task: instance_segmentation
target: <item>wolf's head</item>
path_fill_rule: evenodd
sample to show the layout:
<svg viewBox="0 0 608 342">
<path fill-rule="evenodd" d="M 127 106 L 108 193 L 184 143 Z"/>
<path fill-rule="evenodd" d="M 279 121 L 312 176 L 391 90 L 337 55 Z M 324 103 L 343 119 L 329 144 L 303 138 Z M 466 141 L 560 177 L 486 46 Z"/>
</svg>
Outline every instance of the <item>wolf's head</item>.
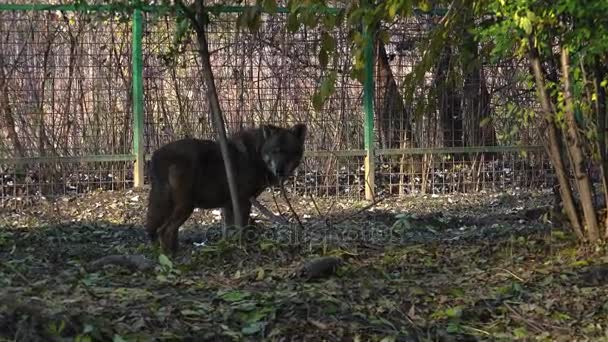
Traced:
<svg viewBox="0 0 608 342">
<path fill-rule="evenodd" d="M 299 165 L 302 159 L 304 150 L 304 144 L 307 128 L 305 124 L 297 124 L 289 128 L 284 128 L 271 125 L 266 125 L 262 126 L 262 130 L 264 141 L 261 151 L 263 159 L 269 171 L 280 180 L 290 176 Z"/>
</svg>

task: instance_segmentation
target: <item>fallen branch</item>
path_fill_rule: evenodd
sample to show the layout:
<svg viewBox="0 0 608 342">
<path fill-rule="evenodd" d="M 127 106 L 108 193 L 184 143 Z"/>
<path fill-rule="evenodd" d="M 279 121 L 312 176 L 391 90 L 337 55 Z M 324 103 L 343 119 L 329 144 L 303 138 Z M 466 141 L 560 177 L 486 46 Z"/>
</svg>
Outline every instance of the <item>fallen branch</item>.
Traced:
<svg viewBox="0 0 608 342">
<path fill-rule="evenodd" d="M 507 269 L 503 268 L 492 268 L 495 270 L 499 270 L 503 271 L 507 273 L 521 282 L 524 283 L 526 282 L 526 280 L 520 277 L 511 271 Z"/>
<path fill-rule="evenodd" d="M 321 213 L 319 208 L 314 197 L 310 192 L 309 195 L 309 196 L 319 217 L 325 218 L 323 214 Z M 332 202 L 332 204 L 334 203 L 336 202 Z M 331 210 L 331 207 L 330 208 Z"/>
<path fill-rule="evenodd" d="M 281 192 L 290 210 L 296 219 L 297 222 L 300 229 L 300 232 L 298 232 L 298 238 L 301 237 L 299 233 L 304 231 L 304 227 L 299 217 L 299 216 L 292 206 L 290 201 L 288 198 L 282 182 L 281 181 L 280 186 Z"/>
<path fill-rule="evenodd" d="M 507 303 L 503 303 L 503 304 L 512 314 L 515 319 L 521 322 L 522 322 L 532 329 L 538 333 L 541 333 L 546 330 L 538 323 L 533 320 L 529 319 L 525 317 L 519 312 L 508 304 Z"/>
<path fill-rule="evenodd" d="M 265 216 L 272 222 L 285 225 L 289 223 L 284 217 L 277 215 L 275 215 L 268 209 L 262 204 L 258 202 L 256 198 L 252 197 L 250 199 L 251 204 L 256 208 Z"/>
<path fill-rule="evenodd" d="M 142 255 L 111 255 L 99 259 L 94 261 L 90 263 L 86 267 L 88 271 L 95 271 L 100 269 L 107 265 L 116 265 L 128 268 L 132 270 L 145 271 L 149 270 L 154 268 L 155 263 Z"/>
<path fill-rule="evenodd" d="M 273 191 L 271 191 L 274 203 L 276 208 L 279 215 L 279 216 L 283 216 L 283 213 L 281 212 L 281 208 L 278 203 L 277 200 L 274 189 Z"/>
</svg>

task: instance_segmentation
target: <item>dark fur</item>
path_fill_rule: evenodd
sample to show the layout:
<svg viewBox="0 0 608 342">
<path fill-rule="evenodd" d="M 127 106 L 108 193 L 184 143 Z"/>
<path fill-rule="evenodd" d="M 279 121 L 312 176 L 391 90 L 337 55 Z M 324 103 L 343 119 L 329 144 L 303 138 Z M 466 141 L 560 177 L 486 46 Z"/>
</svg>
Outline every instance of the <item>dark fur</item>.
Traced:
<svg viewBox="0 0 608 342">
<path fill-rule="evenodd" d="M 223 208 L 224 223 L 228 226 L 233 226 L 235 222 L 227 179 L 219 144 L 211 140 L 183 139 L 165 145 L 154 152 L 150 165 L 151 186 L 146 226 L 150 238 L 154 244 L 160 238 L 162 249 L 167 252 L 176 253 L 178 246 L 178 229 L 190 216 L 195 208 L 211 209 L 216 208 Z M 303 156 L 306 127 L 303 123 L 289 128 L 284 128 L 268 125 L 239 132 L 228 139 L 230 155 L 238 188 L 242 222 L 248 223 L 251 206 L 249 198 L 256 197 L 268 187 L 277 184 L 280 179 L 287 177 L 299 166 Z"/>
</svg>

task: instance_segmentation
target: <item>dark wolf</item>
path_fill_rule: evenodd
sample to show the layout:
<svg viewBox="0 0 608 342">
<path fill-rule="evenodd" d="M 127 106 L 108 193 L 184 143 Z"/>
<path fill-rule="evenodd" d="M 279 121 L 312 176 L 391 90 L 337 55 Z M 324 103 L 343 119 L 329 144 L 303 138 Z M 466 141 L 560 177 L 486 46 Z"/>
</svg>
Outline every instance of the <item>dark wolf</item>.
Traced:
<svg viewBox="0 0 608 342">
<path fill-rule="evenodd" d="M 229 153 L 235 173 L 241 213 L 233 213 L 232 204 L 223 160 L 219 144 L 213 141 L 188 138 L 166 144 L 153 153 L 150 165 L 150 174 L 151 186 L 146 223 L 146 229 L 151 240 L 155 244 L 159 239 L 164 252 L 175 253 L 178 248 L 178 229 L 190 216 L 195 208 L 210 209 L 221 208 L 223 212 L 224 224 L 229 227 L 235 225 L 235 215 L 240 215 L 244 224 L 248 224 L 251 207 L 250 197 L 256 197 L 268 187 L 275 185 L 291 175 L 301 162 L 304 150 L 304 144 L 307 128 L 305 124 L 297 124 L 289 128 L 266 125 L 241 131 L 232 136 L 228 140 Z"/>
</svg>

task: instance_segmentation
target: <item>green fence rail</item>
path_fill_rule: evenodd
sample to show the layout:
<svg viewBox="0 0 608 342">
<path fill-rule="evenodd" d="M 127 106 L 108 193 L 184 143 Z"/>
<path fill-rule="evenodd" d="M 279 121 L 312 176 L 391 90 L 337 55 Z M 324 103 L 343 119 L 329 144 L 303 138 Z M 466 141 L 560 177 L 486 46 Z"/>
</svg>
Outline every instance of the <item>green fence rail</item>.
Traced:
<svg viewBox="0 0 608 342">
<path fill-rule="evenodd" d="M 133 77 L 133 131 L 134 131 L 133 148 L 135 160 L 134 171 L 134 187 L 141 187 L 144 183 L 144 170 L 145 162 L 144 157 L 145 153 L 144 148 L 144 112 L 143 108 L 144 104 L 143 83 L 143 65 L 142 46 L 143 20 L 141 10 L 135 9 L 133 16 L 133 45 L 132 49 Z"/>
</svg>

